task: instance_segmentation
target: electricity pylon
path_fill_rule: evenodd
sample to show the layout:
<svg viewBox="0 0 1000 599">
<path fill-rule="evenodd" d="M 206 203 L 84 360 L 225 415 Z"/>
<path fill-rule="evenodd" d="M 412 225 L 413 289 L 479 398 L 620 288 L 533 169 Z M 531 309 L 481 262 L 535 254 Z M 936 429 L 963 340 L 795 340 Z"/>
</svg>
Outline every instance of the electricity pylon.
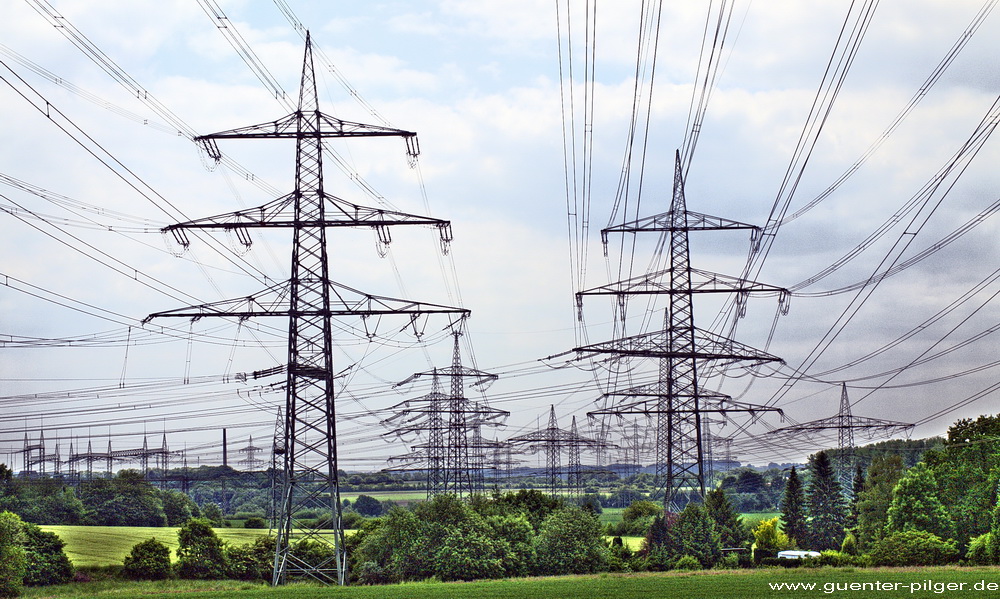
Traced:
<svg viewBox="0 0 1000 599">
<path fill-rule="evenodd" d="M 419 334 L 417 319 L 430 313 L 469 316 L 465 309 L 371 295 L 334 282 L 329 275 L 326 229 L 338 227 L 372 228 L 383 245 L 390 242 L 389 226 L 418 225 L 439 229 L 443 250 L 452 237 L 449 221 L 356 205 L 324 192 L 322 159 L 324 138 L 402 137 L 412 160 L 419 150 L 414 132 L 341 120 L 319 111 L 310 35 L 307 31 L 297 110 L 279 120 L 197 137 L 214 159 L 221 159 L 216 139 L 294 139 L 296 143 L 295 187 L 292 192 L 260 207 L 172 225 L 166 228 L 183 247 L 188 245 L 186 229 L 222 229 L 233 233 L 245 245 L 250 246 L 249 228 L 283 227 L 291 229 L 293 238 L 290 279 L 247 297 L 152 314 L 148 317 L 183 317 L 195 319 L 211 316 L 245 319 L 252 317 L 286 317 L 289 326 L 283 440 L 283 475 L 278 520 L 273 585 L 283 584 L 289 576 L 310 577 L 324 583 L 346 584 L 347 572 L 339 486 L 331 318 L 342 316 L 360 317 L 402 315 L 409 318 L 415 333 Z M 298 519 L 295 515 L 306 510 L 328 512 L 332 525 L 325 529 L 315 528 L 315 521 Z M 301 541 L 319 542 L 332 548 L 331 557 L 305 549 Z"/>
<path fill-rule="evenodd" d="M 837 430 L 839 454 L 837 461 L 838 474 L 844 493 L 849 494 L 853 486 L 855 437 L 855 433 L 863 433 L 870 441 L 880 434 L 887 436 L 899 433 L 909 433 L 915 425 L 902 422 L 866 417 L 852 416 L 846 383 L 841 383 L 841 393 L 840 408 L 837 415 L 830 417 L 795 424 L 772 430 L 767 434 L 785 437 L 803 437 L 807 439 L 831 430 Z"/>
<path fill-rule="evenodd" d="M 623 403 L 615 399 L 610 407 L 590 414 L 645 414 L 652 420 L 655 433 L 655 464 L 657 485 L 664 487 L 664 506 L 676 511 L 683 507 L 682 491 L 686 489 L 704 497 L 706 484 L 705 447 L 702 418 L 705 413 L 756 412 L 776 409 L 733 403 L 728 396 L 704 390 L 699 380 L 699 370 L 710 364 L 721 365 L 742 363 L 748 366 L 781 360 L 777 357 L 741 344 L 731 339 L 695 327 L 693 297 L 697 293 L 717 293 L 736 294 L 737 313 L 742 314 L 749 293 L 777 294 L 784 301 L 788 292 L 782 288 L 691 268 L 688 233 L 695 231 L 760 230 L 756 226 L 687 210 L 679 151 L 676 155 L 672 199 L 669 211 L 604 229 L 601 233 L 605 244 L 610 233 L 655 232 L 666 235 L 669 249 L 669 268 L 577 293 L 578 309 L 582 310 L 583 297 L 593 295 L 615 295 L 622 309 L 633 295 L 666 294 L 669 299 L 662 330 L 574 348 L 579 352 L 658 359 L 657 381 L 651 385 L 612 390 L 606 395 L 632 397 L 634 401 Z M 720 400 L 720 407 L 708 407 L 707 400 Z"/>
<path fill-rule="evenodd" d="M 483 442 L 481 429 L 485 426 L 501 426 L 510 413 L 466 398 L 464 390 L 466 383 L 471 381 L 471 386 L 482 388 L 497 380 L 498 376 L 462 365 L 459 339 L 462 333 L 459 327 L 453 331 L 454 340 L 451 366 L 414 374 L 395 386 L 402 386 L 424 376 L 432 377 L 432 391 L 424 397 L 405 401 L 389 409 L 398 413 L 382 422 L 396 427 L 391 433 L 401 436 L 416 433 L 427 433 L 427 442 L 416 447 L 414 453 L 393 457 L 393 461 L 415 462 L 420 460 L 426 464 L 428 478 L 427 491 L 428 497 L 445 493 L 470 495 L 483 492 L 487 450 L 495 449 L 492 443 Z M 450 393 L 446 394 L 441 389 L 441 378 L 450 379 Z"/>
</svg>

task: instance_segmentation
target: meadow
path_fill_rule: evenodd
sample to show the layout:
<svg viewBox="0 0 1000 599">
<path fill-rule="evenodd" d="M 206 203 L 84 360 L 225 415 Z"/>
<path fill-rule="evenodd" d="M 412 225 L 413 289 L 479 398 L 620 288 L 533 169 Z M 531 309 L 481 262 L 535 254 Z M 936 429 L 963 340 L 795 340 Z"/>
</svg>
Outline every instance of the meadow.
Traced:
<svg viewBox="0 0 1000 599">
<path fill-rule="evenodd" d="M 623 599 L 676 596 L 688 599 L 778 597 L 816 597 L 829 596 L 857 598 L 886 594 L 917 598 L 979 596 L 996 596 L 1000 585 L 1000 568 L 980 568 L 937 567 L 933 568 L 912 568 L 856 569 L 848 568 L 782 569 L 621 574 L 515 579 L 462 583 L 427 582 L 385 586 L 336 588 L 294 584 L 276 589 L 263 585 L 231 581 L 207 582 L 185 581 L 166 581 L 154 583 L 129 583 L 110 580 L 26 589 L 24 598 L 79 599 L 97 597 L 131 597 L 183 593 L 186 599 L 268 598 L 285 599 L 437 599 L 441 598 L 520 599 L 557 597 L 561 599 L 608 597 Z"/>
<path fill-rule="evenodd" d="M 176 527 L 122 527 L 45 525 L 40 527 L 45 531 L 56 533 L 66 544 L 64 551 L 76 567 L 93 567 L 119 565 L 135 544 L 153 537 L 170 547 L 175 561 L 178 540 Z M 252 543 L 257 537 L 269 534 L 268 529 L 217 528 L 216 532 L 221 539 L 231 544 L 239 544 Z"/>
</svg>

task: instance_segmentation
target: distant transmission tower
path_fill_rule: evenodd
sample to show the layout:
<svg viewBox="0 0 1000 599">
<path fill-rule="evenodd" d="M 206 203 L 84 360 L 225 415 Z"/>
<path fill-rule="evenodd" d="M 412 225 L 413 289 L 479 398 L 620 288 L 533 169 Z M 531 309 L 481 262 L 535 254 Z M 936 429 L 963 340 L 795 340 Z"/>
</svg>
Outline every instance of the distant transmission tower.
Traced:
<svg viewBox="0 0 1000 599">
<path fill-rule="evenodd" d="M 582 476 L 580 451 L 584 448 L 593 450 L 600 445 L 600 441 L 579 435 L 574 416 L 570 430 L 560 429 L 553 404 L 550 409 L 547 427 L 543 429 L 510 438 L 506 442 L 513 446 L 520 446 L 532 452 L 543 451 L 546 457 L 545 474 L 550 492 L 557 493 L 563 486 L 561 482 L 562 463 L 561 455 L 564 450 L 568 453 L 567 482 L 566 487 L 570 494 L 579 495 Z"/>
<path fill-rule="evenodd" d="M 414 374 L 396 386 L 404 385 L 424 376 L 431 376 L 432 391 L 423 397 L 405 401 L 391 408 L 396 414 L 382 422 L 397 427 L 391 432 L 400 436 L 417 433 L 426 433 L 426 442 L 416 447 L 414 453 L 393 457 L 392 461 L 414 464 L 423 462 L 427 470 L 427 497 L 445 493 L 467 495 L 483 493 L 487 454 L 497 451 L 493 443 L 482 441 L 482 427 L 500 427 L 510 413 L 464 397 L 466 383 L 479 388 L 492 384 L 498 376 L 463 365 L 460 348 L 461 328 L 456 328 L 452 333 L 454 337 L 451 366 Z M 443 392 L 441 381 L 444 377 L 449 380 L 449 393 Z"/>
<path fill-rule="evenodd" d="M 644 414 L 651 420 L 655 433 L 655 464 L 657 485 L 664 489 L 664 505 L 677 512 L 686 502 L 686 491 L 704 498 L 707 474 L 703 421 L 705 413 L 758 412 L 773 409 L 732 402 L 728 396 L 703 389 L 698 372 L 710 364 L 721 365 L 737 363 L 754 365 L 781 359 L 696 327 L 694 321 L 693 296 L 697 293 L 736 294 L 737 314 L 742 314 L 749 293 L 777 294 L 784 301 L 788 292 L 781 288 L 692 268 L 690 262 L 689 233 L 696 231 L 759 230 L 757 226 L 687 211 L 680 155 L 677 151 L 670 211 L 601 230 L 605 244 L 610 233 L 633 234 L 652 231 L 666 236 L 665 242 L 669 250 L 669 268 L 577 293 L 580 311 L 583 297 L 593 295 L 615 295 L 623 308 L 628 297 L 636 295 L 665 294 L 669 299 L 669 307 L 665 310 L 663 330 L 575 348 L 577 352 L 609 354 L 620 356 L 658 359 L 658 379 L 654 384 L 608 391 L 611 406 L 588 414 Z M 718 407 L 709 407 L 706 400 L 719 400 Z M 631 402 L 624 402 L 616 397 L 634 398 Z"/>
<path fill-rule="evenodd" d="M 345 316 L 363 318 L 398 314 L 409 318 L 415 333 L 419 334 L 416 318 L 428 314 L 469 315 L 465 309 L 369 295 L 330 280 L 325 230 L 332 227 L 371 228 L 382 246 L 390 243 L 390 225 L 421 225 L 439 229 L 443 250 L 452 237 L 448 221 L 355 205 L 324 192 L 322 156 L 325 138 L 402 137 L 412 160 L 419 152 L 414 132 L 340 120 L 319 111 L 310 35 L 307 31 L 297 110 L 279 120 L 197 137 L 217 162 L 222 156 L 214 141 L 220 139 L 294 139 L 296 143 L 295 187 L 293 192 L 257 208 L 176 224 L 165 228 L 184 248 L 189 244 L 186 229 L 221 229 L 233 233 L 248 248 L 251 242 L 249 228 L 289 228 L 293 238 L 290 279 L 247 297 L 153 314 L 147 318 L 178 317 L 197 319 L 210 316 L 243 319 L 254 317 L 284 317 L 289 326 L 284 431 L 283 466 L 273 584 L 283 584 L 289 576 L 309 577 L 324 583 L 345 584 L 348 576 L 342 525 L 338 464 L 331 318 Z M 329 512 L 333 526 L 327 529 L 314 528 L 315 519 L 300 519 L 295 515 L 308 510 Z M 318 542 L 331 547 L 333 557 L 324 557 L 322 552 L 308 551 L 292 540 Z"/>
<path fill-rule="evenodd" d="M 769 431 L 768 435 L 783 437 L 802 437 L 810 439 L 832 430 L 837 431 L 839 455 L 836 464 L 838 474 L 844 493 L 850 493 L 853 486 L 855 439 L 856 433 L 863 433 L 870 439 L 874 439 L 879 434 L 887 436 L 899 433 L 907 433 L 914 428 L 914 424 L 864 417 L 852 416 L 846 383 L 842 383 L 839 414 L 831 417 L 795 424 Z"/>
</svg>

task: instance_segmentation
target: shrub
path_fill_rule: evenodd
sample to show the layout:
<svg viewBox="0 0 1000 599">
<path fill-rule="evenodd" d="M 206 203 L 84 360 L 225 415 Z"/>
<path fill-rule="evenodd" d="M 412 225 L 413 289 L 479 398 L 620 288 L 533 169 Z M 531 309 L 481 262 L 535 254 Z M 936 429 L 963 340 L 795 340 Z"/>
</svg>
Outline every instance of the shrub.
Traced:
<svg viewBox="0 0 1000 599">
<path fill-rule="evenodd" d="M 606 569 L 608 557 L 608 551 L 604 544 L 600 524 L 594 515 L 575 507 L 565 507 L 550 514 L 542 523 L 534 544 L 537 556 L 538 572 L 542 574 L 581 574 L 597 572 Z"/>
<path fill-rule="evenodd" d="M 992 549 L 992 532 L 988 532 L 971 539 L 966 557 L 972 564 L 979 565 L 989 565 L 995 563 L 995 559 Z"/>
<path fill-rule="evenodd" d="M 344 510 L 342 514 L 342 527 L 346 530 L 355 530 L 360 528 L 366 520 L 366 518 L 354 510 Z"/>
<path fill-rule="evenodd" d="M 893 533 L 875 543 L 870 553 L 873 565 L 880 566 L 897 566 L 940 565 L 955 561 L 958 557 L 958 552 L 955 541 L 950 539 L 946 541 L 931 533 L 925 531 L 907 530 Z"/>
<path fill-rule="evenodd" d="M 276 540 L 274 536 L 258 537 L 254 542 L 240 545 L 226 547 L 226 554 L 229 567 L 229 576 L 236 579 L 245 580 L 271 582 L 273 574 L 273 569 Z"/>
<path fill-rule="evenodd" d="M 359 565 L 355 570 L 354 575 L 356 576 L 357 582 L 363 585 L 376 585 L 387 584 L 391 582 L 390 578 L 383 567 L 377 563 L 372 561 L 367 561 Z"/>
<path fill-rule="evenodd" d="M 850 555 L 858 555 L 857 539 L 853 532 L 848 532 L 845 537 L 841 547 L 841 552 Z"/>
<path fill-rule="evenodd" d="M 30 586 L 41 586 L 65 583 L 71 580 L 74 570 L 72 564 L 64 552 L 65 543 L 55 533 L 42 531 L 36 524 L 24 523 L 24 546 L 26 562 L 26 569 L 24 577 L 24 584 Z"/>
<path fill-rule="evenodd" d="M 168 578 L 171 573 L 170 550 L 166 545 L 154 538 L 135 544 L 123 561 L 123 574 L 128 578 L 134 580 L 160 580 Z"/>
<path fill-rule="evenodd" d="M 202 519 L 191 519 L 178 531 L 179 547 L 177 551 L 178 558 L 177 567 L 177 573 L 181 578 L 198 579 L 223 579 L 228 571 L 223 542 L 219 539 L 208 520 Z"/>
<path fill-rule="evenodd" d="M 11 512 L 0 512 L 0 597 L 16 597 L 20 595 L 22 589 L 26 567 L 25 551 L 22 545 L 24 535 L 22 522 L 19 516 Z"/>
<path fill-rule="evenodd" d="M 698 558 L 690 555 L 685 555 L 676 560 L 673 566 L 673 569 L 678 570 L 702 570 L 702 565 Z"/>
<path fill-rule="evenodd" d="M 870 559 L 866 556 L 853 555 L 843 551 L 827 550 L 823 550 L 819 558 L 809 558 L 816 562 L 816 565 L 822 566 L 841 567 L 866 567 L 870 565 Z"/>
<path fill-rule="evenodd" d="M 787 549 L 792 545 L 789 537 L 778 528 L 778 518 L 776 517 L 771 519 L 762 521 L 753 531 L 755 541 L 754 548 L 754 557 L 755 561 L 760 561 L 765 558 L 776 557 L 778 551 Z"/>
<path fill-rule="evenodd" d="M 261 517 L 254 516 L 246 519 L 244 523 L 244 528 L 249 529 L 262 529 L 267 528 L 267 522 Z"/>
<path fill-rule="evenodd" d="M 507 553 L 495 542 L 477 531 L 463 531 L 455 530 L 446 535 L 434 555 L 434 574 L 443 581 L 485 579 L 502 577 L 504 571 L 502 558 Z"/>
</svg>

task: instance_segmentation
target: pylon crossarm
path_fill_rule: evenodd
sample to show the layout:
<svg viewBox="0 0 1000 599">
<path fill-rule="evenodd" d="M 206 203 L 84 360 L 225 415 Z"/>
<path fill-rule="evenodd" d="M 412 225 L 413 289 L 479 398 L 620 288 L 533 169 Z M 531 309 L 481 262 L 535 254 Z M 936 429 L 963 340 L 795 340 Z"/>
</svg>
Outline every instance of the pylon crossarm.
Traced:
<svg viewBox="0 0 1000 599">
<path fill-rule="evenodd" d="M 731 402 L 727 405 L 715 407 L 699 407 L 665 408 L 661 407 L 663 404 L 657 400 L 640 400 L 634 402 L 618 405 L 612 408 L 591 411 L 587 413 L 588 417 L 607 415 L 620 415 L 641 414 L 645 415 L 662 414 L 670 415 L 677 414 L 730 413 L 749 413 L 753 415 L 765 412 L 775 412 L 783 415 L 782 409 L 774 407 L 756 405 L 739 402 Z"/>
<path fill-rule="evenodd" d="M 693 332 L 695 345 L 694 349 L 674 349 L 669 342 L 667 331 L 657 331 L 574 348 L 574 351 L 585 353 L 601 353 L 625 356 L 633 356 L 657 358 L 677 358 L 710 361 L 717 365 L 741 362 L 748 366 L 771 362 L 784 362 L 780 358 L 702 329 L 695 328 Z"/>
<path fill-rule="evenodd" d="M 439 229 L 442 241 L 451 241 L 452 237 L 450 221 L 359 205 L 328 194 L 323 195 L 328 207 L 333 209 L 331 215 L 329 211 L 322 220 L 297 219 L 295 213 L 295 193 L 293 192 L 261 206 L 169 225 L 160 230 L 166 234 L 185 229 L 215 229 L 230 230 L 244 228 L 279 227 L 293 228 L 298 227 L 365 227 L 376 228 L 401 225 L 427 226 Z M 186 246 L 185 238 L 179 235 L 179 241 Z"/>
<path fill-rule="evenodd" d="M 338 283 L 330 282 L 330 308 L 318 306 L 314 309 L 296 310 L 294 315 L 300 317 L 325 316 L 369 316 L 398 315 L 416 316 L 428 314 L 456 314 L 464 317 L 472 313 L 468 309 L 367 294 Z M 253 295 L 166 311 L 154 313 L 146 317 L 144 323 L 156 318 L 175 317 L 197 319 L 208 317 L 235 317 L 240 319 L 272 316 L 287 317 L 292 316 L 290 293 L 290 282 L 281 282 Z"/>
<path fill-rule="evenodd" d="M 411 138 L 416 136 L 415 132 L 380 126 L 347 121 L 316 111 L 318 126 L 316 130 L 303 133 L 298 128 L 305 112 L 297 111 L 276 120 L 203 135 L 194 138 L 198 143 L 207 140 L 244 138 L 249 139 L 261 138 L 282 139 L 297 139 L 304 135 L 323 138 L 362 137 L 398 137 Z"/>
<path fill-rule="evenodd" d="M 583 291 L 577 293 L 577 297 L 596 295 L 640 295 L 663 294 L 704 293 L 756 293 L 772 295 L 788 294 L 788 291 L 782 288 L 749 280 L 698 269 L 690 268 L 691 284 L 689 288 L 671 287 L 671 276 L 673 269 L 666 269 L 641 275 Z"/>
<path fill-rule="evenodd" d="M 606 240 L 609 233 L 665 232 L 686 231 L 743 230 L 760 230 L 758 226 L 728 219 L 699 213 L 691 211 L 684 211 L 683 216 L 677 216 L 672 210 L 666 212 L 642 218 L 607 228 L 601 230 L 602 240 Z"/>
</svg>

